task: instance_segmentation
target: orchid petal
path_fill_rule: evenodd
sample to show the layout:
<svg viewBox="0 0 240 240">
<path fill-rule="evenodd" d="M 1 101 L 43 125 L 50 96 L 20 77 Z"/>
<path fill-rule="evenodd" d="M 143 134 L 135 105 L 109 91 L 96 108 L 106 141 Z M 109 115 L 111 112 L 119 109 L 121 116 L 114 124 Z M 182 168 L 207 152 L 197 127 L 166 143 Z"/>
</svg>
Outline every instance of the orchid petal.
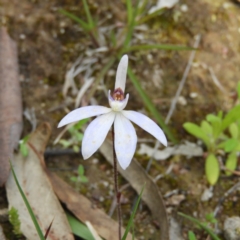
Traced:
<svg viewBox="0 0 240 240">
<path fill-rule="evenodd" d="M 125 99 L 121 100 L 123 101 L 118 100 L 114 100 L 111 95 L 111 91 L 109 90 L 108 96 L 109 104 L 110 106 L 113 111 L 122 111 L 126 106 L 128 102 L 129 96 L 129 94 L 126 95 Z"/>
<path fill-rule="evenodd" d="M 74 110 L 69 113 L 62 119 L 58 125 L 58 128 L 70 123 L 80 121 L 80 120 L 95 116 L 103 114 L 108 113 L 113 110 L 109 108 L 101 106 L 85 106 L 87 107 L 82 107 Z"/>
<path fill-rule="evenodd" d="M 136 149 L 137 139 L 137 137 L 136 132 L 131 122 L 125 117 L 120 113 L 119 112 L 116 116 L 114 123 L 115 141 L 115 148 L 117 159 L 121 167 L 125 170 L 129 165 L 132 159 Z"/>
<path fill-rule="evenodd" d="M 92 156 L 92 154 L 96 152 L 99 147 L 101 146 L 105 139 L 111 126 L 112 126 L 116 114 L 114 112 L 110 112 L 108 113 L 100 116 L 95 119 L 90 123 L 85 131 L 82 142 L 82 154 L 84 159 L 86 159 Z"/>
<path fill-rule="evenodd" d="M 132 111 L 122 111 L 122 114 L 127 118 L 149 133 L 152 135 L 165 146 L 167 146 L 167 140 L 165 135 L 159 126 L 152 120 L 146 116 L 138 112 Z"/>
<path fill-rule="evenodd" d="M 116 75 L 115 88 L 115 89 L 120 88 L 124 93 L 125 89 L 126 79 L 128 63 L 128 56 L 126 55 L 124 55 L 121 59 L 117 69 Z"/>
</svg>

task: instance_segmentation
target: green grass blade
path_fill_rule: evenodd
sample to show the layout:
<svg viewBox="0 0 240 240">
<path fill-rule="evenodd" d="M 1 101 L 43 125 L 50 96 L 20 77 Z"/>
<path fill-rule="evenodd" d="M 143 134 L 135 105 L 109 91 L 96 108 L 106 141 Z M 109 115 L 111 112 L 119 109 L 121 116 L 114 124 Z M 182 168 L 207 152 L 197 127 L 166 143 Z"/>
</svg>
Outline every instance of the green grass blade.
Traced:
<svg viewBox="0 0 240 240">
<path fill-rule="evenodd" d="M 135 239 L 135 235 L 134 224 L 132 226 L 132 240 L 134 240 Z"/>
<path fill-rule="evenodd" d="M 123 46 L 123 50 L 129 46 L 133 33 L 135 25 L 136 25 L 136 16 L 137 16 L 139 1 L 141 0 L 137 0 L 137 2 L 135 8 L 133 12 L 132 17 L 130 24 L 127 25 L 127 32 L 125 40 Z"/>
<path fill-rule="evenodd" d="M 223 120 L 222 123 L 221 131 L 223 131 L 228 127 L 229 127 L 230 124 L 237 121 L 238 119 L 239 121 L 240 115 L 239 117 L 240 109 L 240 105 L 237 105 L 231 109 L 226 115 Z"/>
<path fill-rule="evenodd" d="M 196 236 L 195 236 L 194 232 L 190 231 L 188 233 L 188 239 L 191 240 L 197 240 Z"/>
<path fill-rule="evenodd" d="M 168 127 L 165 123 L 162 117 L 150 99 L 142 88 L 137 78 L 130 67 L 128 67 L 128 75 L 134 86 L 143 100 L 144 104 L 158 123 L 162 128 L 165 134 L 166 134 L 170 141 L 174 142 L 172 143 L 177 143 L 177 141 Z"/>
<path fill-rule="evenodd" d="M 90 29 L 94 28 L 94 23 L 93 19 L 89 10 L 88 4 L 86 0 L 83 0 L 83 4 L 84 8 L 88 21 L 88 25 L 90 28 Z"/>
<path fill-rule="evenodd" d="M 68 17 L 76 22 L 80 24 L 80 26 L 84 29 L 82 30 L 89 31 L 91 28 L 91 26 L 87 23 L 73 14 L 65 10 L 61 9 L 59 9 L 59 12 L 64 15 Z"/>
<path fill-rule="evenodd" d="M 213 240 L 221 240 L 213 231 L 211 228 L 209 228 L 202 223 L 198 220 L 192 217 L 179 212 L 178 213 L 179 215 L 189 220 L 197 225 L 207 232 L 209 234 Z"/>
<path fill-rule="evenodd" d="M 151 45 L 145 44 L 147 45 L 137 45 L 131 46 L 125 49 L 126 52 L 136 51 L 143 50 L 162 49 L 160 50 L 178 50 L 176 51 L 183 50 L 192 50 L 195 48 L 184 46 L 175 45 L 167 44 L 149 44 Z"/>
<path fill-rule="evenodd" d="M 141 18 L 137 21 L 137 25 L 143 24 L 144 23 L 155 17 L 160 15 L 165 12 L 166 8 L 162 8 L 158 10 L 156 10 L 156 11 L 149 14 L 145 14 L 147 15 Z"/>
<path fill-rule="evenodd" d="M 94 238 L 89 230 L 87 226 L 86 226 L 73 216 L 67 213 L 67 218 L 70 226 L 72 230 L 73 234 L 83 239 L 90 240 L 94 240 Z"/>
<path fill-rule="evenodd" d="M 146 6 L 148 2 L 148 0 L 144 0 L 142 1 L 141 2 L 141 6 L 139 7 L 138 8 L 137 16 L 139 16 L 144 13 L 145 9 L 146 11 Z"/>
<path fill-rule="evenodd" d="M 27 208 L 33 222 L 38 234 L 40 239 L 43 240 L 45 240 L 44 235 L 37 221 L 35 216 L 29 203 L 19 183 L 14 170 L 12 164 L 10 160 L 10 162 L 11 170 L 13 174 L 13 176 L 19 191 L 22 197 Z"/>
<path fill-rule="evenodd" d="M 133 15 L 132 2 L 131 0 L 126 0 L 127 10 L 128 21 L 128 25 L 129 27 L 131 23 L 133 18 Z"/>
<path fill-rule="evenodd" d="M 145 183 L 141 191 L 136 203 L 134 207 L 134 209 L 132 213 L 128 222 L 128 224 L 125 231 L 123 236 L 122 239 L 123 240 L 125 240 L 127 237 L 129 231 L 133 223 L 134 218 L 139 204 L 141 199 L 142 195 L 145 185 Z"/>
<path fill-rule="evenodd" d="M 117 45 L 117 40 L 114 30 L 111 30 L 110 35 L 110 40 L 112 44 L 112 46 L 114 49 Z"/>
</svg>

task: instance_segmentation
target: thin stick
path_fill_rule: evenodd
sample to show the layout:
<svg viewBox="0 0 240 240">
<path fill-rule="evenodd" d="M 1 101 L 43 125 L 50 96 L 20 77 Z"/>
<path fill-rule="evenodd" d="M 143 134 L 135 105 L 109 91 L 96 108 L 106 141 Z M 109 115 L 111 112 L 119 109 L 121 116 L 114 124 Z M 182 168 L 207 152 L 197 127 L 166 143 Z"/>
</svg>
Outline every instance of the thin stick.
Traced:
<svg viewBox="0 0 240 240">
<path fill-rule="evenodd" d="M 224 93 L 226 93 L 225 89 L 224 88 L 221 84 L 216 75 L 215 74 L 215 73 L 212 68 L 213 67 L 208 67 L 208 69 L 212 78 L 213 81 L 216 86 Z"/>
<path fill-rule="evenodd" d="M 165 123 L 168 124 L 173 114 L 176 107 L 177 101 L 180 95 L 187 78 L 188 75 L 191 68 L 192 63 L 194 59 L 196 51 L 196 47 L 197 49 L 200 43 L 201 37 L 201 36 L 199 33 L 196 37 L 193 47 L 195 48 L 191 53 L 189 58 L 187 66 L 185 70 L 174 98 L 173 99 L 169 111 L 165 120 Z M 160 141 L 156 141 L 152 155 L 146 169 L 147 173 L 148 172 L 152 164 L 152 163 L 154 156 L 160 145 Z"/>
<path fill-rule="evenodd" d="M 175 109 L 177 101 L 180 95 L 186 80 L 188 75 L 191 68 L 191 66 L 195 56 L 196 50 L 193 50 L 190 55 L 187 66 L 185 70 L 182 78 L 178 88 L 175 96 L 171 104 L 171 106 L 165 121 L 166 124 L 168 124 L 171 117 Z M 196 49 L 197 48 L 198 48 L 201 38 L 201 36 L 200 34 L 196 36 L 196 39 L 193 47 Z"/>
<path fill-rule="evenodd" d="M 239 189 L 240 189 L 240 181 L 238 182 L 226 192 L 224 194 L 219 200 L 217 206 L 215 208 L 213 213 L 215 218 L 216 218 L 218 214 L 221 209 L 221 207 L 224 202 L 228 196 Z M 215 233 L 218 229 L 218 222 L 216 222 L 215 225 Z"/>
<path fill-rule="evenodd" d="M 216 207 L 213 213 L 214 213 L 214 217 L 216 217 L 220 210 L 221 206 L 227 197 L 231 194 L 239 189 L 240 189 L 240 181 L 239 181 L 228 190 L 224 193 L 224 195 L 220 198 Z"/>
<path fill-rule="evenodd" d="M 118 221 L 119 227 L 118 231 L 119 235 L 119 240 L 121 240 L 121 222 L 122 222 L 121 217 L 121 209 L 120 200 L 121 194 L 118 189 L 118 176 L 117 165 L 117 161 L 115 149 L 115 138 L 114 126 L 112 126 L 112 134 L 113 150 L 113 154 L 114 170 L 114 178 L 115 194 L 117 202 L 118 216 Z"/>
</svg>

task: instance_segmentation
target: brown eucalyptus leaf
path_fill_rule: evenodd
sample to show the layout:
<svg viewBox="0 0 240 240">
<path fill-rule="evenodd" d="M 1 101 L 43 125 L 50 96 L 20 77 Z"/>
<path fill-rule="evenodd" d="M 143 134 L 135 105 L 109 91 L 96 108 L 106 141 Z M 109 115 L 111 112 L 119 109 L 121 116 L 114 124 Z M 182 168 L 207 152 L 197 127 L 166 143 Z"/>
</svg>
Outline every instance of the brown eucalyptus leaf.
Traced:
<svg viewBox="0 0 240 240">
<path fill-rule="evenodd" d="M 142 200 L 146 203 L 150 210 L 155 221 L 159 224 L 161 231 L 161 240 L 169 240 L 169 226 L 168 219 L 164 202 L 160 192 L 157 186 L 146 172 L 141 166 L 138 162 L 133 159 L 129 167 L 124 171 L 119 165 L 118 170 L 123 177 L 128 181 L 139 195 L 145 183 L 145 187 L 142 196 Z M 100 146 L 100 151 L 109 163 L 113 166 L 112 149 L 112 145 L 109 141 L 105 141 L 101 147 Z"/>
<path fill-rule="evenodd" d="M 8 177 L 10 168 L 9 161 L 12 157 L 13 151 L 17 145 L 22 131 L 22 102 L 20 86 L 18 69 L 17 50 L 15 42 L 10 38 L 5 27 L 0 29 L 0 186 L 2 186 L 6 181 Z"/>
<path fill-rule="evenodd" d="M 118 223 L 116 222 L 100 209 L 93 207 L 91 202 L 87 198 L 73 190 L 70 186 L 61 179 L 55 174 L 48 171 L 48 175 L 51 182 L 54 190 L 56 194 L 61 201 L 66 204 L 66 206 L 77 218 L 83 222 L 89 221 L 100 236 L 107 240 L 118 240 Z M 131 240 L 133 238 L 129 232 L 127 240 Z M 125 231 L 122 227 L 122 233 Z"/>
<path fill-rule="evenodd" d="M 11 160 L 19 182 L 29 202 L 41 228 L 44 234 L 47 230 L 52 221 L 53 221 L 51 229 L 48 235 L 48 240 L 74 240 L 73 236 L 65 214 L 52 188 L 52 186 L 46 174 L 43 156 L 44 151 L 51 132 L 49 124 L 45 123 L 37 127 L 36 131 L 31 134 L 27 143 L 28 145 L 28 157 L 23 157 L 21 153 L 15 154 Z M 10 173 L 6 184 L 7 196 L 9 203 L 9 208 L 13 207 L 18 210 L 19 217 L 21 224 L 21 231 L 29 240 L 39 240 L 36 230 L 26 207 L 15 183 L 12 173 Z"/>
</svg>

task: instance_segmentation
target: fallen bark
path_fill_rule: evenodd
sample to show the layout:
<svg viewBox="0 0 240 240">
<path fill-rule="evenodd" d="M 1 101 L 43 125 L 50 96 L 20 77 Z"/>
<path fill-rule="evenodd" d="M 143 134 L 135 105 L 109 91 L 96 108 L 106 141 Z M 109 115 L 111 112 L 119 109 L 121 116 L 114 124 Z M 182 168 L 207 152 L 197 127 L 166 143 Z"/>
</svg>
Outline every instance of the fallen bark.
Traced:
<svg viewBox="0 0 240 240">
<path fill-rule="evenodd" d="M 2 186 L 6 181 L 8 177 L 10 168 L 9 160 L 12 158 L 13 150 L 18 144 L 22 130 L 22 102 L 18 68 L 17 49 L 15 42 L 10 38 L 7 32 L 6 28 L 1 28 L 0 31 L 0 186 Z"/>
</svg>

